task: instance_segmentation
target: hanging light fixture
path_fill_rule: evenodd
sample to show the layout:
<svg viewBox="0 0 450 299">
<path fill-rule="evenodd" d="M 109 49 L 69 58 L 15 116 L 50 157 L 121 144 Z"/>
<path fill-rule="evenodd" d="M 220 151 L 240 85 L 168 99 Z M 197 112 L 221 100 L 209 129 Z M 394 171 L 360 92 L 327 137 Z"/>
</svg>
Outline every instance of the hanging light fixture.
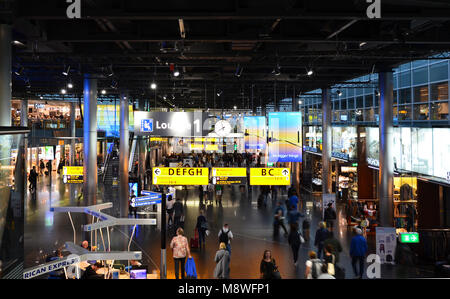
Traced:
<svg viewBox="0 0 450 299">
<path fill-rule="evenodd" d="M 73 85 L 70 81 L 67 85 L 68 88 L 71 89 L 73 88 Z"/>
<path fill-rule="evenodd" d="M 66 94 L 67 93 L 66 89 L 62 88 L 64 89 L 61 89 L 61 94 Z"/>
<path fill-rule="evenodd" d="M 24 70 L 24 68 L 22 65 L 19 69 L 14 72 L 17 76 L 21 76 Z"/>
<path fill-rule="evenodd" d="M 338 90 L 337 89 L 337 94 L 339 97 L 342 96 L 342 91 Z"/>
<path fill-rule="evenodd" d="M 157 88 L 157 84 L 153 81 L 150 85 L 150 88 L 154 90 Z"/>
<path fill-rule="evenodd" d="M 62 73 L 64 76 L 68 76 L 70 71 L 70 65 L 69 65 L 66 67 L 65 65 Z"/>
<path fill-rule="evenodd" d="M 277 76 L 281 75 L 281 70 L 279 64 L 280 63 L 277 63 L 272 72 L 273 75 Z"/>
<path fill-rule="evenodd" d="M 310 76 L 314 74 L 312 73 L 314 73 L 312 68 L 311 67 L 308 71 L 307 69 L 307 75 Z"/>
<path fill-rule="evenodd" d="M 104 88 L 102 91 L 101 89 L 101 94 L 105 95 L 106 94 L 106 90 Z"/>
</svg>

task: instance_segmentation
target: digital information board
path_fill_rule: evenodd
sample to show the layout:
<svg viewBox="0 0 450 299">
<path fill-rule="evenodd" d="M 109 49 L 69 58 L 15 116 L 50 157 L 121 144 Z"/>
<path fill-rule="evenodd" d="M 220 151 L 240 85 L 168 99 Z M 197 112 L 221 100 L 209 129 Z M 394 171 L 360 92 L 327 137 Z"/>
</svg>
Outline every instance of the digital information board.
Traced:
<svg viewBox="0 0 450 299">
<path fill-rule="evenodd" d="M 153 180 L 153 184 L 158 185 L 171 185 L 175 186 L 180 185 L 208 185 L 209 181 L 209 168 L 199 168 L 177 167 L 156 167 L 152 169 Z"/>
<path fill-rule="evenodd" d="M 231 185 L 236 184 L 243 185 L 247 183 L 247 175 L 246 168 L 212 168 L 212 183 L 215 185 Z"/>
<path fill-rule="evenodd" d="M 290 170 L 287 168 L 250 168 L 250 185 L 290 185 Z"/>
<path fill-rule="evenodd" d="M 63 183 L 67 184 L 82 184 L 83 182 L 83 166 L 63 166 Z"/>
</svg>

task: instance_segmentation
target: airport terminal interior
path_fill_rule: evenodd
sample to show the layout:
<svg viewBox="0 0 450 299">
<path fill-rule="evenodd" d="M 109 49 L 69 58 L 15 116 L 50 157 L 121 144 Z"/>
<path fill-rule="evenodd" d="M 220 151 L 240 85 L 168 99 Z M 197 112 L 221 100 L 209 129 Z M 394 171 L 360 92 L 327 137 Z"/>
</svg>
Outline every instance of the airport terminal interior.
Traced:
<svg viewBox="0 0 450 299">
<path fill-rule="evenodd" d="M 419 1 L 373 1 L 255 1 L 150 1 L 126 0 L 72 1 L 10 1 L 0 1 L 0 278 L 5 279 L 307 279 L 363 279 L 450 278 L 450 62 L 450 3 L 445 0 Z"/>
</svg>

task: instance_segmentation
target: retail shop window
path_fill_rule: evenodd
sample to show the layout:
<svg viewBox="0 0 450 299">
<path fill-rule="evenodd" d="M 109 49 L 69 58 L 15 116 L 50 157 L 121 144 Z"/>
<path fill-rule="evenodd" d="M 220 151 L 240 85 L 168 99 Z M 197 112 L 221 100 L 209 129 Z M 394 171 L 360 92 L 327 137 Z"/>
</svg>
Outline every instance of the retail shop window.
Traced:
<svg viewBox="0 0 450 299">
<path fill-rule="evenodd" d="M 446 61 L 444 62 L 431 65 L 430 66 L 430 81 L 432 82 L 437 81 L 446 80 L 449 78 L 448 69 L 448 62 Z"/>
<path fill-rule="evenodd" d="M 417 177 L 407 176 L 399 176 L 394 178 L 394 199 L 393 204 L 394 210 L 394 224 L 397 230 L 397 233 L 402 232 L 409 232 L 416 231 L 417 227 Z"/>
<path fill-rule="evenodd" d="M 431 91 L 430 101 L 439 101 L 448 100 L 448 82 L 441 82 L 443 83 L 438 83 L 432 84 L 430 85 Z"/>
<path fill-rule="evenodd" d="M 401 105 L 403 106 L 398 106 L 398 119 L 402 121 L 406 120 L 410 120 L 412 119 L 411 110 L 411 106 L 409 105 Z"/>
<path fill-rule="evenodd" d="M 404 104 L 411 103 L 411 88 L 404 88 L 399 90 L 399 104 Z"/>
<path fill-rule="evenodd" d="M 426 85 L 422 86 L 414 87 L 414 101 L 415 103 L 424 102 L 428 102 L 428 96 L 429 94 L 428 87 L 429 86 Z"/>
<path fill-rule="evenodd" d="M 414 120 L 429 120 L 429 108 L 428 104 L 415 104 L 414 107 Z"/>
<path fill-rule="evenodd" d="M 431 119 L 434 120 L 449 120 L 449 110 L 448 103 L 431 103 Z"/>
</svg>

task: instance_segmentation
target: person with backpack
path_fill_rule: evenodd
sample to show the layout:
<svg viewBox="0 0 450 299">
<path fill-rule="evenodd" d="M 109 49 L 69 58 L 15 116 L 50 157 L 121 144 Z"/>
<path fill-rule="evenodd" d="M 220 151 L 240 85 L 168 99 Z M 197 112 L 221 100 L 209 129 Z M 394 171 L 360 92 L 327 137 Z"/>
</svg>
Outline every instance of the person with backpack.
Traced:
<svg viewBox="0 0 450 299">
<path fill-rule="evenodd" d="M 204 210 L 202 209 L 200 210 L 200 214 L 197 218 L 197 221 L 196 228 L 198 232 L 199 236 L 199 248 L 202 248 L 202 243 L 203 245 L 203 249 L 205 246 L 206 236 L 206 232 L 208 228 L 208 225 L 206 217 L 204 215 Z"/>
<path fill-rule="evenodd" d="M 276 264 L 275 260 L 272 256 L 272 254 L 270 250 L 265 250 L 263 255 L 263 259 L 261 260 L 260 267 L 260 278 L 263 279 L 281 279 L 281 276 L 278 270 L 278 266 Z"/>
<path fill-rule="evenodd" d="M 274 230 L 274 237 L 277 237 L 279 234 L 280 225 L 282 227 L 285 233 L 285 236 L 288 236 L 288 233 L 284 223 L 284 211 L 282 207 L 280 202 L 277 202 L 276 207 L 274 213 L 274 224 L 273 222 Z"/>
<path fill-rule="evenodd" d="M 368 249 L 366 240 L 362 235 L 362 230 L 356 227 L 355 232 L 355 236 L 352 238 L 350 248 L 350 255 L 352 259 L 352 265 L 354 273 L 356 278 L 362 279 L 363 275 L 364 267 L 365 254 L 366 255 Z M 359 264 L 359 271 L 358 273 L 357 268 L 356 266 L 358 262 Z"/>
<path fill-rule="evenodd" d="M 294 265 L 295 266 L 297 266 L 298 256 L 299 251 L 301 243 L 301 239 L 302 237 L 298 230 L 298 226 L 294 225 L 291 225 L 290 232 L 288 238 L 288 242 L 291 247 L 293 253 Z"/>
<path fill-rule="evenodd" d="M 168 216 L 168 223 L 167 221 L 168 226 L 169 226 L 173 225 L 174 221 L 173 217 L 174 211 L 174 202 L 172 195 L 169 195 L 166 200 L 166 209 Z"/>
<path fill-rule="evenodd" d="M 329 229 L 329 230 L 333 230 L 334 222 L 336 219 L 336 213 L 332 205 L 334 204 L 330 203 L 332 202 L 328 203 L 327 207 L 324 212 L 324 219 L 323 219 Z"/>
<path fill-rule="evenodd" d="M 317 256 L 316 252 L 312 251 L 310 251 L 308 255 L 309 255 L 309 260 L 306 261 L 305 278 L 308 279 L 317 279 L 322 273 L 322 262 L 321 260 L 317 258 Z"/>
<path fill-rule="evenodd" d="M 226 245 L 226 246 L 231 258 L 231 239 L 233 239 L 233 235 L 230 229 L 228 224 L 224 224 L 223 228 L 220 230 L 218 235 L 219 239 L 219 243 L 225 243 Z"/>
<path fill-rule="evenodd" d="M 214 270 L 214 278 L 219 279 L 229 279 L 230 269 L 230 254 L 227 249 L 227 247 L 225 243 L 221 242 L 219 245 L 219 250 L 216 252 L 215 259 L 216 266 Z"/>
<path fill-rule="evenodd" d="M 326 226 L 325 222 L 320 222 L 319 225 L 319 229 L 316 231 L 314 244 L 317 248 L 318 252 L 317 255 L 319 259 L 321 258 L 324 246 L 324 241 L 328 238 L 329 234 L 329 232 L 326 228 Z"/>
</svg>

